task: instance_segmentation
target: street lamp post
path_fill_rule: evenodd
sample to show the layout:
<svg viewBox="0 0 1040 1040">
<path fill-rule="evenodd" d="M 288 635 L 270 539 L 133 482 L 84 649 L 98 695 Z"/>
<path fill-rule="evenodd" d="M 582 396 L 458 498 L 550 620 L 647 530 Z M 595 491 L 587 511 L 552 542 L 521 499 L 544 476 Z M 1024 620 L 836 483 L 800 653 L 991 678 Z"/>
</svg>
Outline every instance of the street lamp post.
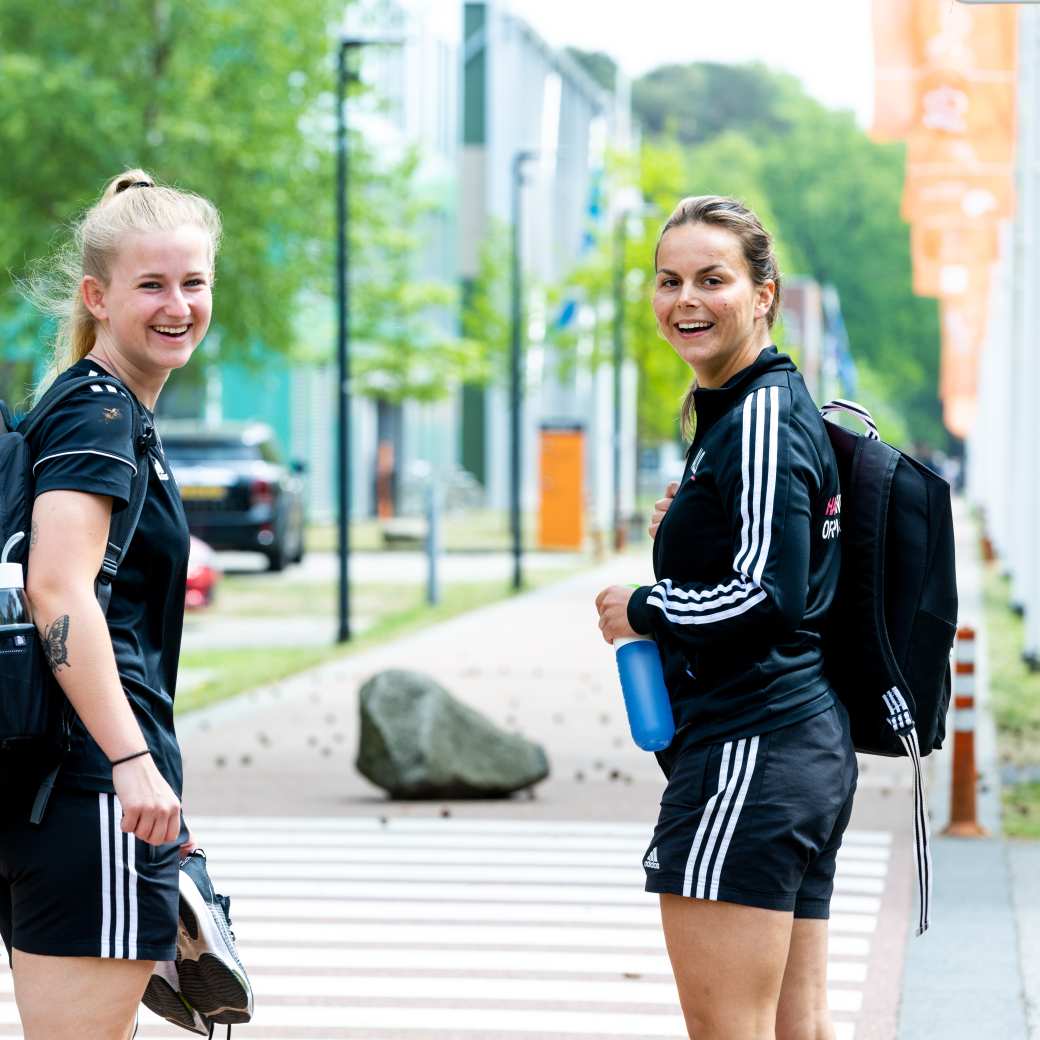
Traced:
<svg viewBox="0 0 1040 1040">
<path fill-rule="evenodd" d="M 380 39 L 342 35 L 339 40 L 336 100 L 336 132 L 337 174 L 336 193 L 337 243 L 336 292 L 337 306 L 337 404 L 338 547 L 339 559 L 338 643 L 351 639 L 349 588 L 349 532 L 351 476 L 350 451 L 350 400 L 349 303 L 348 188 L 349 178 L 346 107 L 350 52 L 372 44 L 400 44 L 403 40 L 386 38 Z"/>
<path fill-rule="evenodd" d="M 625 545 L 625 532 L 621 514 L 621 381 L 623 350 L 623 325 L 625 316 L 624 277 L 626 238 L 626 224 L 629 214 L 625 209 L 616 216 L 614 249 L 613 365 L 613 442 L 612 446 L 613 494 L 613 542 L 615 551 L 621 551 Z"/>
<path fill-rule="evenodd" d="M 520 151 L 514 155 L 512 166 L 512 288 L 510 411 L 511 429 L 510 501 L 514 567 L 513 572 L 513 588 L 518 590 L 522 587 L 521 454 L 522 358 L 523 330 L 521 235 L 521 203 L 524 165 L 537 155 L 532 151 Z"/>
</svg>

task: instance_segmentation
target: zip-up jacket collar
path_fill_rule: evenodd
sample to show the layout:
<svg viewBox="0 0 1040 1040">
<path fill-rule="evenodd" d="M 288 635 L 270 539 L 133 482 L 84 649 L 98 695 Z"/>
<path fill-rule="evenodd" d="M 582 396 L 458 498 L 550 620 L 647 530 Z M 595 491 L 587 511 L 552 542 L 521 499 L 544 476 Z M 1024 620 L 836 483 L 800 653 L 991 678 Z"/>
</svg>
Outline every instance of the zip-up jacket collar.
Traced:
<svg viewBox="0 0 1040 1040">
<path fill-rule="evenodd" d="M 796 367 L 789 356 L 779 352 L 774 344 L 762 350 L 755 361 L 731 377 L 723 386 L 716 388 L 698 388 L 693 392 L 697 420 L 694 444 L 698 444 L 720 417 L 724 415 L 741 399 L 752 382 L 765 374 L 776 371 L 795 371 Z"/>
</svg>

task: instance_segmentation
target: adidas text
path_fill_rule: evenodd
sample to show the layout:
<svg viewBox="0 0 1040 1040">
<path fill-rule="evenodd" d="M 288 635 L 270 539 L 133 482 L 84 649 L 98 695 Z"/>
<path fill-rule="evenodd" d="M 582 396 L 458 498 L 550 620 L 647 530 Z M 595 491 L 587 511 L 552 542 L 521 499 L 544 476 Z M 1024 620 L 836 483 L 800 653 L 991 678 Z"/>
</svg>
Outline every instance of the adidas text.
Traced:
<svg viewBox="0 0 1040 1040">
<path fill-rule="evenodd" d="M 660 866 L 657 853 L 657 847 L 654 847 L 647 856 L 643 863 L 645 869 L 650 869 L 659 870 Z"/>
</svg>

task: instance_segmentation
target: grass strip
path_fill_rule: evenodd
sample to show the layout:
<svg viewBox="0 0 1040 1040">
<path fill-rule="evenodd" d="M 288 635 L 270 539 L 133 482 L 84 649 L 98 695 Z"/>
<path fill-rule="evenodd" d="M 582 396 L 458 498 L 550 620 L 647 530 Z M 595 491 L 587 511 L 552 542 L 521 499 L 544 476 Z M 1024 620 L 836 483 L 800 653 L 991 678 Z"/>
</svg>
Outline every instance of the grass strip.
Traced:
<svg viewBox="0 0 1040 1040">
<path fill-rule="evenodd" d="M 176 696 L 175 714 L 184 714 L 257 687 L 284 679 L 336 658 L 347 656 L 430 625 L 509 598 L 516 594 L 508 580 L 476 583 L 453 583 L 443 588 L 441 602 L 435 606 L 427 605 L 423 586 L 394 587 L 392 606 L 387 606 L 387 586 L 364 586 L 352 590 L 352 601 L 359 612 L 363 603 L 382 605 L 382 614 L 369 613 L 376 618 L 370 627 L 345 644 L 305 647 L 246 647 L 207 649 L 182 652 L 180 668 L 205 673 L 200 681 Z M 562 580 L 578 572 L 576 567 L 538 571 L 529 575 L 522 593 Z M 334 586 L 307 586 L 308 594 L 319 602 L 332 599 Z"/>
<path fill-rule="evenodd" d="M 984 620 L 987 635 L 990 704 L 997 727 L 1002 765 L 1017 770 L 1026 770 L 1040 765 L 1040 673 L 1030 671 L 1022 659 L 1024 644 L 1024 620 L 1011 608 L 1010 581 L 999 574 L 994 565 L 985 565 L 983 582 Z M 1004 783 L 1002 790 L 1004 810 L 1003 827 L 1009 837 L 1040 839 L 1040 782 Z"/>
</svg>

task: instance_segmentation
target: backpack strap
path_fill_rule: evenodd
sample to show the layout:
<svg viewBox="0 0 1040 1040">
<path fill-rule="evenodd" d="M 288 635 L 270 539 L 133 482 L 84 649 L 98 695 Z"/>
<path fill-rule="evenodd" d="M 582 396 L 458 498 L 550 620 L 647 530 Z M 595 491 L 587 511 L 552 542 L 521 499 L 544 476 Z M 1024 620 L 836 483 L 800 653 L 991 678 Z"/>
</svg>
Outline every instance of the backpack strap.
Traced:
<svg viewBox="0 0 1040 1040">
<path fill-rule="evenodd" d="M 134 441 L 137 470 L 133 480 L 130 500 L 126 508 L 112 518 L 105 554 L 95 585 L 96 594 L 103 613 L 107 615 L 112 593 L 112 583 L 125 556 L 139 522 L 147 494 L 149 478 L 149 448 L 156 443 L 155 428 L 142 416 L 135 404 L 134 413 L 135 436 Z"/>
<path fill-rule="evenodd" d="M 914 811 L 915 865 L 918 879 L 919 907 L 916 935 L 921 936 L 929 927 L 930 903 L 932 888 L 932 864 L 930 844 L 930 831 L 925 799 L 918 735 L 907 703 L 898 687 L 892 687 L 884 696 L 884 702 L 887 709 L 887 721 L 901 742 L 912 765 L 914 776 Z"/>
<path fill-rule="evenodd" d="M 874 440 L 880 440 L 879 433 L 875 422 L 869 411 L 864 407 L 856 402 L 844 399 L 835 399 L 820 408 L 821 415 L 825 417 L 836 412 L 843 412 L 853 416 L 861 421 L 867 427 L 866 438 Z"/>
</svg>

